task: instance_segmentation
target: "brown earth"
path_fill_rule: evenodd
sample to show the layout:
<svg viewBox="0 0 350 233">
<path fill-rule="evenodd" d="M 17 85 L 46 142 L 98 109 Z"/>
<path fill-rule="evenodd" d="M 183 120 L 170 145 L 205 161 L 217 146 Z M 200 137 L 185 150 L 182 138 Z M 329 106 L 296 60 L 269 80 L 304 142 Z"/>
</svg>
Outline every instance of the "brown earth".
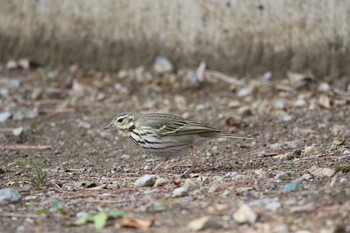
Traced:
<svg viewBox="0 0 350 233">
<path fill-rule="evenodd" d="M 293 74 L 286 77 L 272 77 L 272 80 L 262 81 L 257 77 L 242 80 L 242 85 L 228 84 L 224 81 L 191 83 L 182 73 L 162 75 L 134 75 L 138 72 L 132 69 L 127 75 L 107 74 L 92 71 L 84 72 L 78 69 L 47 70 L 41 69 L 28 71 L 12 71 L 2 70 L 0 74 L 1 88 L 9 89 L 9 95 L 0 99 L 0 112 L 10 111 L 14 117 L 0 124 L 0 188 L 12 187 L 20 191 L 22 198 L 19 202 L 0 204 L 0 232 L 96 232 L 93 222 L 71 227 L 79 213 L 94 214 L 108 210 L 123 210 L 127 215 L 146 220 L 154 219 L 155 223 L 147 232 L 191 232 L 188 223 L 205 215 L 219 225 L 204 229 L 204 232 L 350 232 L 350 175 L 345 168 L 350 165 L 350 130 L 349 91 L 339 82 L 330 82 L 330 89 L 320 88 L 322 81 L 316 78 L 309 79 L 301 74 L 300 84 L 293 83 Z M 209 141 L 197 147 L 196 151 L 199 167 L 191 169 L 185 165 L 191 164 L 191 157 L 184 155 L 171 160 L 154 174 L 159 178 L 169 178 L 169 183 L 162 187 L 149 187 L 133 188 L 135 180 L 147 174 L 159 163 L 155 157 L 147 155 L 129 140 L 127 136 L 116 131 L 103 131 L 103 127 L 118 113 L 125 111 L 164 112 L 183 116 L 238 135 L 253 136 L 254 140 L 221 139 Z M 232 216 L 246 202 L 260 216 L 254 222 L 239 224 Z M 173 190 L 183 185 L 186 179 L 191 179 L 197 186 L 184 197 L 172 197 Z M 299 144 L 292 148 L 270 148 L 273 143 L 291 142 L 299 139 Z M 299 188 L 291 192 L 284 192 L 284 186 L 296 180 L 301 181 Z M 111 218 L 100 232 L 117 232 L 114 224 L 115 218 Z M 336 174 L 324 175 L 314 172 L 315 168 L 330 168 Z M 49 150 L 32 150 L 28 147 L 19 150 L 18 146 L 34 146 L 50 146 Z M 13 135 L 12 128 L 24 127 L 24 134 L 20 136 Z M 36 108 L 39 114 L 29 119 L 25 113 Z M 140 232 L 143 230 L 123 228 L 122 232 Z M 16 89 L 13 85 L 12 80 L 19 80 L 20 84 Z M 252 89 L 245 94 L 239 93 L 245 88 Z M 16 115 L 17 111 L 23 111 L 24 117 Z M 296 103 L 301 99 L 305 100 L 305 105 Z M 278 205 L 273 209 L 269 203 Z M 61 209 L 57 207 L 57 203 L 62 205 Z M 115 82 L 120 84 L 114 89 Z"/>
</svg>

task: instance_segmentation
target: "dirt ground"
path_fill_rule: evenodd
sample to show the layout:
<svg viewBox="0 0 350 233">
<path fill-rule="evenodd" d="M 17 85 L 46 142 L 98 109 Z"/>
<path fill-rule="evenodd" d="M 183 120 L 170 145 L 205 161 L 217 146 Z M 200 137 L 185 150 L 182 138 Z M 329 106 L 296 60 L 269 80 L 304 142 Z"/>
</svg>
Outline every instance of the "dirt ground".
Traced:
<svg viewBox="0 0 350 233">
<path fill-rule="evenodd" d="M 143 229 L 130 228 L 120 222 L 128 216 L 135 221 L 144 220 L 146 232 L 193 232 L 197 226 L 206 232 L 350 232 L 350 126 L 350 99 L 349 80 L 345 78 L 332 81 L 309 74 L 297 74 L 288 72 L 280 77 L 271 77 L 268 73 L 260 77 L 230 77 L 220 73 L 209 72 L 193 80 L 194 71 L 179 70 L 174 73 L 158 74 L 142 68 L 109 74 L 92 71 L 84 71 L 75 66 L 60 69 L 38 68 L 27 70 L 8 70 L 3 67 L 0 76 L 0 104 L 0 113 L 10 113 L 12 117 L 0 123 L 0 188 L 12 188 L 20 191 L 21 201 L 0 204 L 0 232 L 95 232 L 98 213 L 108 213 L 108 219 L 98 232 L 144 232 Z M 155 173 L 157 179 L 166 178 L 163 186 L 134 187 L 135 181 L 145 175 L 151 175 L 151 170 L 161 161 L 140 149 L 125 135 L 116 130 L 104 131 L 103 127 L 117 114 L 124 111 L 159 112 L 175 114 L 239 135 L 253 137 L 253 140 L 226 139 L 211 140 L 196 147 L 196 156 L 199 166 L 191 169 L 191 157 L 188 152 L 171 160 Z M 173 190 L 184 186 L 186 182 L 191 184 L 183 195 L 174 196 Z M 208 219 L 203 226 L 191 222 L 204 216 Z M 246 203 L 250 211 L 244 212 L 240 218 L 237 212 Z M 91 221 L 76 223 L 81 216 L 89 216 Z"/>
</svg>

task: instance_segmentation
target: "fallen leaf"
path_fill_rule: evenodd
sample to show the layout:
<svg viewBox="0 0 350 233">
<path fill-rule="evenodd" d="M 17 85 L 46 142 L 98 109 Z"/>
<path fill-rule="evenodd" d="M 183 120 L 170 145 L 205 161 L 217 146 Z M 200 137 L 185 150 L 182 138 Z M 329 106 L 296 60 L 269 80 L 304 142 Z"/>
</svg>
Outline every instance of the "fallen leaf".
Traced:
<svg viewBox="0 0 350 233">
<path fill-rule="evenodd" d="M 106 212 L 100 212 L 98 213 L 92 217 L 92 219 L 95 225 L 96 229 L 103 229 L 106 224 L 108 216 Z"/>
<path fill-rule="evenodd" d="M 132 228 L 143 229 L 147 229 L 154 225 L 155 221 L 154 219 L 148 220 L 143 220 L 131 217 L 122 217 L 124 218 L 117 219 L 115 222 L 115 227 L 118 228 Z"/>
<path fill-rule="evenodd" d="M 331 106 L 329 97 L 326 95 L 321 95 L 318 100 L 318 104 L 323 107 L 329 109 Z"/>
</svg>

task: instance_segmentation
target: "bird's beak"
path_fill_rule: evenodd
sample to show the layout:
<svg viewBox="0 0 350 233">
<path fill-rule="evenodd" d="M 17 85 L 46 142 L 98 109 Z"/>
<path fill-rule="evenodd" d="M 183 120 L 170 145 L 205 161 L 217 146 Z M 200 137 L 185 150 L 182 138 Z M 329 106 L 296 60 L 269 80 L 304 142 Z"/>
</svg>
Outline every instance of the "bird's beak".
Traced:
<svg viewBox="0 0 350 233">
<path fill-rule="evenodd" d="M 105 130 L 111 128 L 113 125 L 112 121 L 111 123 L 110 123 L 103 128 Z"/>
</svg>

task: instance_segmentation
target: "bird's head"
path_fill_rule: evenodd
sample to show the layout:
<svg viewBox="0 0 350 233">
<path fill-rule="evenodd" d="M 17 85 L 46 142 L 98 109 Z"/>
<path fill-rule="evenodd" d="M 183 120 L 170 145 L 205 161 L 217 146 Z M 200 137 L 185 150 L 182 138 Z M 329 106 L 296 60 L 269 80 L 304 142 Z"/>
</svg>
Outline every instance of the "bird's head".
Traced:
<svg viewBox="0 0 350 233">
<path fill-rule="evenodd" d="M 116 116 L 108 125 L 104 127 L 104 129 L 108 129 L 112 127 L 114 127 L 120 130 L 125 131 L 132 131 L 135 127 L 135 121 L 134 121 L 136 116 L 135 113 L 131 113 L 130 112 L 126 113 L 123 113 Z"/>
</svg>

